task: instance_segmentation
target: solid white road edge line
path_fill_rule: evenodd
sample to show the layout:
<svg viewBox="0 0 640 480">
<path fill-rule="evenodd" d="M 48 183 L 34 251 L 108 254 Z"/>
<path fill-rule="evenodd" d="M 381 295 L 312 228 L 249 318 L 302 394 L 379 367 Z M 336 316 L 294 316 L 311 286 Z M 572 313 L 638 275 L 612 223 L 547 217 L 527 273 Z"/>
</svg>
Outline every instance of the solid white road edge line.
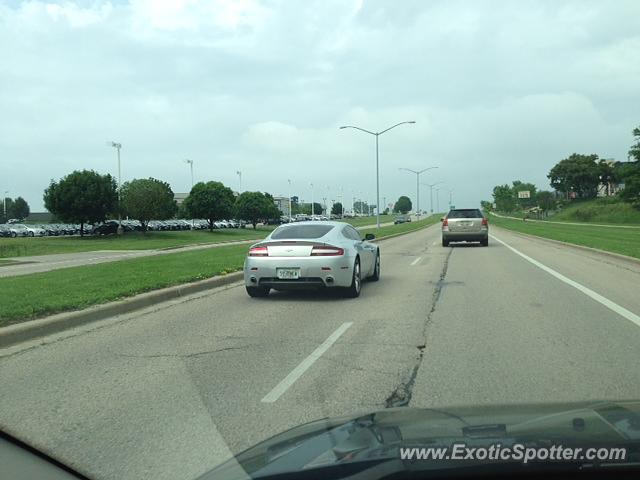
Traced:
<svg viewBox="0 0 640 480">
<path fill-rule="evenodd" d="M 293 370 L 260 401 L 264 403 L 273 403 L 293 385 L 305 372 L 308 369 L 335 343 L 342 334 L 352 326 L 353 322 L 345 322 L 337 329 L 315 350 Z"/>
<path fill-rule="evenodd" d="M 497 238 L 493 235 L 490 235 L 492 239 L 500 243 L 515 253 L 539 268 L 565 283 L 575 288 L 599 303 L 632 322 L 640 327 L 640 316 L 637 315 L 585 286 L 563 275 L 521 252 L 512 247 L 503 241 Z"/>
<path fill-rule="evenodd" d="M 418 257 L 409 265 L 413 266 L 417 264 L 419 261 L 420 263 L 421 257 Z"/>
</svg>

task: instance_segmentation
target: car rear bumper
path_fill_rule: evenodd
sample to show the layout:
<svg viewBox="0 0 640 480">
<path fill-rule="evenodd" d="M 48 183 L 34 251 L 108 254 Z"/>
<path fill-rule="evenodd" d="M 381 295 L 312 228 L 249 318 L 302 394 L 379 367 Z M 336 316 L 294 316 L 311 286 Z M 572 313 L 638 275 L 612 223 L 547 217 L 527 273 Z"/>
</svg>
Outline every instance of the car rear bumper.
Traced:
<svg viewBox="0 0 640 480">
<path fill-rule="evenodd" d="M 309 289 L 329 287 L 347 287 L 351 285 L 353 259 L 345 256 L 335 257 L 247 257 L 244 266 L 244 278 L 246 286 L 263 286 L 282 290 L 295 289 Z M 278 279 L 276 270 L 280 268 L 299 268 L 299 279 Z"/>
<path fill-rule="evenodd" d="M 482 241 L 488 239 L 488 230 L 478 232 L 458 232 L 442 231 L 442 239 L 446 241 L 454 242 L 459 241 Z"/>
</svg>

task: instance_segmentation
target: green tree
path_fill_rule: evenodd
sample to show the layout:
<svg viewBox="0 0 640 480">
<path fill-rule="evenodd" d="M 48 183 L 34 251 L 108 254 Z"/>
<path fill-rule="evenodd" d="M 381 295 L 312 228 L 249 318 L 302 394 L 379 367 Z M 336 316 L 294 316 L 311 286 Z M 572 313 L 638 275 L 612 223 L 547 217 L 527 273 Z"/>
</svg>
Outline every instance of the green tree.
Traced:
<svg viewBox="0 0 640 480">
<path fill-rule="evenodd" d="M 598 165 L 598 155 L 595 154 L 587 155 L 578 154 L 574 153 L 567 158 L 562 160 L 552 168 L 547 176 L 550 181 L 550 185 L 557 190 L 565 193 L 574 192 L 581 198 L 595 198 L 597 191 L 597 187 L 600 181 Z"/>
<path fill-rule="evenodd" d="M 265 219 L 274 218 L 274 208 L 279 218 L 280 213 L 275 206 L 272 199 L 260 192 L 250 192 L 246 191 L 238 196 L 235 203 L 235 214 L 237 218 L 248 221 L 252 224 L 254 229 L 259 221 Z"/>
<path fill-rule="evenodd" d="M 634 158 L 636 163 L 640 165 L 640 127 L 635 127 L 632 133 L 635 139 L 635 143 L 631 147 L 628 153 L 630 158 Z"/>
<path fill-rule="evenodd" d="M 503 185 L 499 185 L 494 187 L 492 195 L 494 202 L 496 205 L 496 210 L 503 212 L 511 212 L 515 210 L 516 203 L 514 193 L 512 189 L 507 183 Z"/>
<path fill-rule="evenodd" d="M 545 212 L 549 211 L 555 208 L 556 202 L 555 196 L 553 192 L 547 191 L 539 191 L 536 196 L 536 200 L 537 206 Z"/>
<path fill-rule="evenodd" d="M 279 219 L 283 214 L 277 206 L 273 197 L 270 193 L 264 191 L 264 195 L 267 199 L 271 208 L 266 213 L 265 219 Z"/>
<path fill-rule="evenodd" d="M 482 200 L 484 201 L 481 201 L 481 207 L 483 211 L 488 212 L 493 210 L 493 206 L 492 202 L 486 201 Z"/>
<path fill-rule="evenodd" d="M 626 201 L 633 202 L 640 202 L 640 127 L 633 129 L 633 135 L 635 138 L 635 142 L 631 147 L 629 151 L 629 158 L 635 161 L 626 162 L 617 169 L 617 179 L 624 181 L 624 188 L 619 194 L 620 198 Z"/>
<path fill-rule="evenodd" d="M 520 206 L 522 208 L 529 208 L 535 205 L 536 200 L 536 192 L 537 190 L 535 185 L 531 183 L 523 182 L 517 180 L 512 182 L 512 190 L 515 200 Z M 528 191 L 530 196 L 529 198 L 519 198 L 519 193 L 517 193 L 523 191 Z"/>
<path fill-rule="evenodd" d="M 361 213 L 366 215 L 369 211 L 369 207 L 367 203 L 359 200 L 354 202 L 354 213 Z"/>
<path fill-rule="evenodd" d="M 412 208 L 412 203 L 409 197 L 405 196 L 400 196 L 394 206 L 394 212 L 398 212 L 404 214 L 408 213 Z"/>
<path fill-rule="evenodd" d="M 13 200 L 11 208 L 11 217 L 19 219 L 24 219 L 28 217 L 30 213 L 30 209 L 28 204 L 22 197 L 18 197 Z"/>
<path fill-rule="evenodd" d="M 232 190 L 224 185 L 220 182 L 212 181 L 207 182 L 200 182 L 193 186 L 190 193 L 184 201 L 185 206 L 185 210 L 191 218 L 203 218 L 208 221 L 210 231 L 212 231 L 214 222 L 220 220 L 231 218 L 234 209 L 235 197 Z"/>
<path fill-rule="evenodd" d="M 56 182 L 52 180 L 49 186 L 44 192 L 43 198 L 45 207 L 59 219 L 64 222 L 81 224 L 81 236 L 84 234 L 84 223 L 96 223 L 104 221 L 109 214 L 117 210 L 118 198 L 116 182 L 110 175 L 102 175 L 94 171 L 84 170 L 75 171 Z"/>
<path fill-rule="evenodd" d="M 137 220 L 141 223 L 143 231 L 146 232 L 149 220 L 164 220 L 174 217 L 177 211 L 177 205 L 174 199 L 174 195 L 172 190 L 168 183 L 152 178 L 146 179 L 135 179 L 122 185 L 121 192 L 121 206 L 124 214 Z"/>
<path fill-rule="evenodd" d="M 331 214 L 336 215 L 341 215 L 343 212 L 342 202 L 335 202 L 332 206 L 331 210 Z"/>
</svg>

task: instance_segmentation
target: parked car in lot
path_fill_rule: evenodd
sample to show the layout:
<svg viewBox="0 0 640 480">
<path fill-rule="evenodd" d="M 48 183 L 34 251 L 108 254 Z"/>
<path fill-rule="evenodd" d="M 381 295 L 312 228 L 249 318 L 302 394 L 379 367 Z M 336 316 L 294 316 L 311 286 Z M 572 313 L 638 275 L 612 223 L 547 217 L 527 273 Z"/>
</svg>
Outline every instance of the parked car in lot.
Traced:
<svg viewBox="0 0 640 480">
<path fill-rule="evenodd" d="M 363 240 L 359 232 L 349 224 L 341 222 L 328 222 L 310 221 L 282 225 L 274 230 L 266 239 L 250 247 L 244 266 L 244 279 L 247 293 L 253 297 L 263 297 L 268 295 L 271 289 L 280 290 L 307 288 L 315 289 L 328 288 L 343 288 L 347 297 L 359 297 L 363 279 L 379 280 L 380 274 L 380 251 L 377 245 L 369 241 L 376 237 L 372 234 L 367 234 Z"/>
<path fill-rule="evenodd" d="M 488 246 L 488 222 L 486 218 L 479 209 L 452 209 L 442 220 L 442 246 L 448 247 L 450 242 L 470 241 L 475 242 L 479 242 L 483 246 Z"/>
<path fill-rule="evenodd" d="M 11 232 L 8 225 L 1 224 L 0 227 L 0 237 L 9 237 L 11 236 Z"/>
<path fill-rule="evenodd" d="M 408 215 L 398 215 L 394 220 L 394 224 L 398 224 L 407 223 L 411 222 L 411 217 Z"/>
</svg>

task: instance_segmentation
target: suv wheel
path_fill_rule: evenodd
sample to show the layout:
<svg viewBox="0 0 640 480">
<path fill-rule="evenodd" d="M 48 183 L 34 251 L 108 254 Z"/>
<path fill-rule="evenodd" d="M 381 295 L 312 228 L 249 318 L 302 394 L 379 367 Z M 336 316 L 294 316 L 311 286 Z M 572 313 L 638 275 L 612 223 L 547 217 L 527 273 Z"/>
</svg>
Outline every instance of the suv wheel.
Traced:
<svg viewBox="0 0 640 480">
<path fill-rule="evenodd" d="M 442 242 L 442 246 L 444 247 L 448 247 L 449 245 L 449 241 L 444 239 L 443 237 Z"/>
</svg>

